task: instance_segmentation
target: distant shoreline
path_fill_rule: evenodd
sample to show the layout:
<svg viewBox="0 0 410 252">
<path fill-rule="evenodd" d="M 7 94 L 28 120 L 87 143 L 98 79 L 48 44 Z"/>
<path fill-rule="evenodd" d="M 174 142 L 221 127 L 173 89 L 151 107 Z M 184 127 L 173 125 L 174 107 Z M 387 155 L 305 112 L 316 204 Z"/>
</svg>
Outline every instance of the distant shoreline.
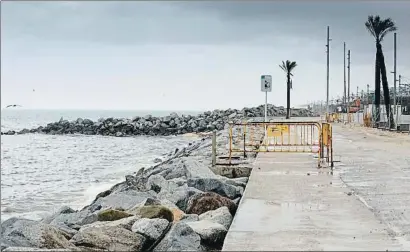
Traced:
<svg viewBox="0 0 410 252">
<path fill-rule="evenodd" d="M 1 132 L 2 135 L 10 135 L 36 133 L 55 135 L 73 134 L 96 135 L 100 135 L 120 137 L 134 136 L 139 135 L 158 136 L 181 135 L 181 134 L 207 132 L 214 130 L 222 130 L 229 121 L 243 120 L 245 118 L 263 117 L 265 113 L 264 105 L 250 108 L 246 107 L 240 110 L 234 109 L 206 111 L 201 113 L 174 112 L 161 111 L 161 114 L 152 115 L 154 111 L 127 111 L 127 115 L 113 117 L 108 114 L 104 115 L 103 111 L 99 111 L 99 115 L 95 114 L 90 120 L 90 113 L 95 111 L 89 111 L 76 119 L 67 120 L 62 113 L 58 121 L 53 122 L 34 128 L 29 129 L 25 128 L 19 131 L 11 130 L 5 132 Z M 279 107 L 269 104 L 267 112 L 268 116 L 285 116 L 286 112 L 284 107 Z M 316 115 L 313 112 L 307 109 L 292 109 L 291 113 L 293 117 L 311 117 Z M 131 118 L 129 113 L 133 113 L 138 114 Z"/>
</svg>

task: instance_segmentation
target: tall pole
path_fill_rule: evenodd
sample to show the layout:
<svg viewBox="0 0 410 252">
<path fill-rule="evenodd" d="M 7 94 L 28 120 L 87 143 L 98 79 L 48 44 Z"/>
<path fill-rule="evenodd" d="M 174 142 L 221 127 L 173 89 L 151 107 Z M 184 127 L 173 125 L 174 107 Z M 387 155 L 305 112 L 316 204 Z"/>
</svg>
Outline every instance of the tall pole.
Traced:
<svg viewBox="0 0 410 252">
<path fill-rule="evenodd" d="M 369 90 L 370 86 L 371 85 L 367 84 L 367 99 L 366 114 L 367 114 L 369 110 L 370 106 L 370 92 Z"/>
<path fill-rule="evenodd" d="M 399 75 L 399 80 L 398 78 L 399 84 L 400 87 L 401 83 L 401 75 Z"/>
<path fill-rule="evenodd" d="M 369 90 L 370 86 L 371 85 L 367 84 L 367 103 L 369 106 L 370 102 L 370 90 L 369 92 L 370 88 Z"/>
<path fill-rule="evenodd" d="M 396 84 L 397 78 L 396 74 L 397 60 L 397 55 L 396 53 L 397 47 L 396 43 L 397 39 L 397 33 L 394 33 L 394 97 L 393 95 L 394 103 L 394 114 L 396 114 L 396 125 L 397 123 L 397 105 L 396 92 L 397 94 L 396 88 Z"/>
<path fill-rule="evenodd" d="M 403 76 L 399 75 L 399 80 L 398 78 L 399 86 L 400 88 L 401 85 L 401 77 Z M 396 126 L 398 123 L 398 113 L 396 113 Z M 402 101 L 400 105 L 402 106 Z"/>
<path fill-rule="evenodd" d="M 347 68 L 348 72 L 347 82 L 348 84 L 348 110 L 347 112 L 349 115 L 350 111 L 350 50 L 348 50 L 347 58 L 348 62 Z"/>
<path fill-rule="evenodd" d="M 343 105 L 346 106 L 346 44 L 344 41 L 344 86 Z"/>
<path fill-rule="evenodd" d="M 330 30 L 329 26 L 327 26 L 327 42 L 326 46 L 327 50 L 327 81 L 326 98 L 326 116 L 328 116 L 329 112 L 329 48 L 330 50 L 329 45 L 330 40 L 329 36 Z"/>
</svg>

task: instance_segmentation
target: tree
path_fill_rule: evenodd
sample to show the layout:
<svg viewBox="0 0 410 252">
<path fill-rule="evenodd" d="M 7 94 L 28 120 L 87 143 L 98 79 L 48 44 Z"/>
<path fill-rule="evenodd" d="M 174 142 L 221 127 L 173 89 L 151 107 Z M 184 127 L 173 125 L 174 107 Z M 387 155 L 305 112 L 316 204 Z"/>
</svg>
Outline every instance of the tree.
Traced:
<svg viewBox="0 0 410 252">
<path fill-rule="evenodd" d="M 374 16 L 370 15 L 365 25 L 370 34 L 375 38 L 376 46 L 375 76 L 375 91 L 376 123 L 380 123 L 380 76 L 382 80 L 383 90 L 387 116 L 390 120 L 390 125 L 393 126 L 394 122 L 393 116 L 390 116 L 391 109 L 390 104 L 390 97 L 387 78 L 385 61 L 381 43 L 387 34 L 397 30 L 394 22 L 389 18 L 382 20 L 379 15 Z"/>
<path fill-rule="evenodd" d="M 282 65 L 279 65 L 282 70 L 286 73 L 287 79 L 287 112 L 286 119 L 289 119 L 290 117 L 290 89 L 292 89 L 292 83 L 291 76 L 293 76 L 292 72 L 297 65 L 295 61 L 291 61 L 287 60 L 286 62 L 282 61 Z"/>
</svg>

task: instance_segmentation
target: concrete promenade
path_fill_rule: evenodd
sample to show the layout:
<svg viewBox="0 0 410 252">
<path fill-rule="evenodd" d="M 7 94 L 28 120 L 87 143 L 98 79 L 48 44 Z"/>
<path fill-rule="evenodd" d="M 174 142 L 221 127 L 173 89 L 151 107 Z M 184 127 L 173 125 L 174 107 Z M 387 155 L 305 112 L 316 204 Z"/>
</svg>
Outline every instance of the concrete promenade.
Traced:
<svg viewBox="0 0 410 252">
<path fill-rule="evenodd" d="M 410 138 L 382 136 L 375 133 L 346 128 L 342 126 L 334 125 L 333 131 L 335 159 L 339 160 L 332 175 L 328 168 L 317 169 L 317 160 L 310 153 L 260 153 L 257 158 L 236 215 L 225 240 L 223 251 L 310 250 L 375 250 L 379 251 L 394 250 L 410 250 L 409 234 L 410 230 L 410 160 Z"/>
</svg>

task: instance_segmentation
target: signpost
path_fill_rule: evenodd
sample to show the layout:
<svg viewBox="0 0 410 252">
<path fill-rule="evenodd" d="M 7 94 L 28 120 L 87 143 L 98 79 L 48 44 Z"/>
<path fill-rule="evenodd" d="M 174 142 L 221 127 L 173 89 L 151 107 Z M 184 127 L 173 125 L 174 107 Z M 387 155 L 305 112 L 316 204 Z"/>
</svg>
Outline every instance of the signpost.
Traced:
<svg viewBox="0 0 410 252">
<path fill-rule="evenodd" d="M 267 122 L 267 93 L 272 91 L 272 76 L 270 75 L 262 75 L 261 78 L 261 91 L 264 92 L 265 92 L 265 122 Z"/>
<path fill-rule="evenodd" d="M 289 132 L 289 128 L 288 125 L 273 125 L 275 126 L 270 126 L 268 127 L 267 136 L 270 137 L 279 137 L 283 135 L 283 133 L 287 133 Z"/>
</svg>

